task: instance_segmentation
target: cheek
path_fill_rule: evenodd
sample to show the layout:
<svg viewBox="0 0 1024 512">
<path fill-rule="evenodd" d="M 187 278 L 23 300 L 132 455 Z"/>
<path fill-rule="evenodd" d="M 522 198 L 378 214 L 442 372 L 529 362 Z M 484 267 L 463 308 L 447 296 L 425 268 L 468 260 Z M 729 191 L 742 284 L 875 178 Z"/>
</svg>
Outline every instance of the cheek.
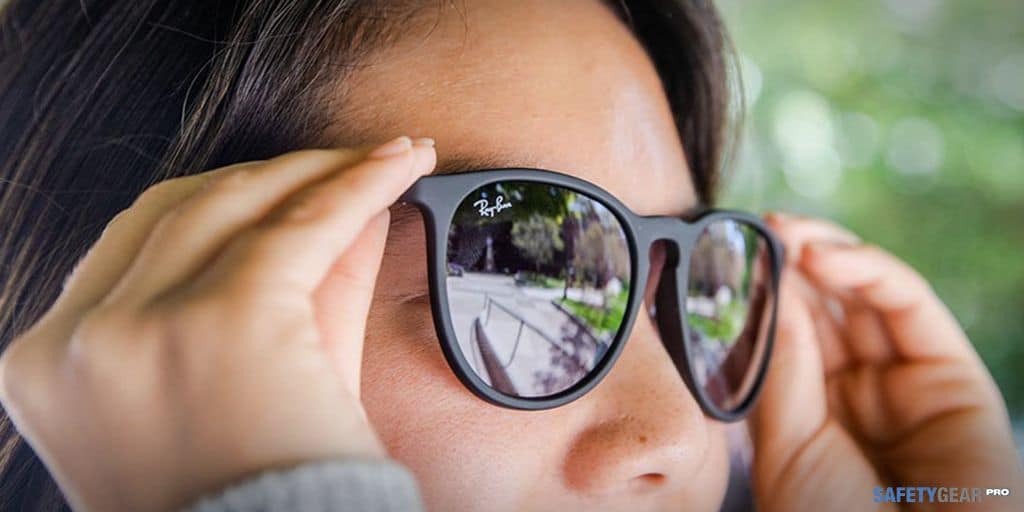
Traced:
<svg viewBox="0 0 1024 512">
<path fill-rule="evenodd" d="M 399 212 L 392 219 L 399 219 L 390 232 L 367 324 L 361 379 L 362 401 L 372 424 L 391 456 L 414 472 L 429 510 L 523 510 L 521 498 L 536 494 L 533 481 L 555 481 L 557 475 L 540 475 L 556 466 L 557 450 L 542 450 L 546 446 L 559 446 L 559 436 L 566 437 L 563 429 L 534 425 L 542 416 L 495 407 L 479 399 L 461 384 L 444 359 L 434 327 L 428 297 L 424 227 L 418 216 L 409 216 Z"/>
<path fill-rule="evenodd" d="M 439 414 L 439 404 L 444 404 L 444 408 L 469 408 L 473 399 L 450 370 L 444 358 L 434 329 L 427 291 L 425 266 L 422 260 L 424 241 L 404 236 L 399 240 L 389 239 L 368 318 L 362 368 L 362 395 L 364 404 L 378 433 L 389 446 L 392 457 L 409 452 L 421 435 L 438 435 L 434 431 L 444 432 L 445 415 Z M 419 258 L 409 257 L 415 253 Z"/>
<path fill-rule="evenodd" d="M 546 460 L 555 456 L 556 449 L 543 454 L 542 447 L 551 445 L 558 430 L 531 427 L 531 416 L 494 407 L 475 397 L 457 379 L 446 363 L 435 335 L 428 305 L 423 303 L 376 306 L 371 313 L 362 372 L 362 398 L 370 420 L 391 456 L 405 465 L 415 474 L 430 510 L 512 510 L 520 508 L 517 500 L 533 494 L 531 487 L 539 471 L 556 465 Z M 522 435 L 529 432 L 545 437 Z"/>
</svg>

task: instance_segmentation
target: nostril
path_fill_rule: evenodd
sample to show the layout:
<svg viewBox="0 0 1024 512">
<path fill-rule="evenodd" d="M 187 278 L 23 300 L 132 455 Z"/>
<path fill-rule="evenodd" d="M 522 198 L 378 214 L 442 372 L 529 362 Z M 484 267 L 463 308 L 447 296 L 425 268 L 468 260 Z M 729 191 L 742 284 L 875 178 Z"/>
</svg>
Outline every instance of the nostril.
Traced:
<svg viewBox="0 0 1024 512">
<path fill-rule="evenodd" d="M 663 486 L 667 479 L 666 475 L 659 473 L 646 473 L 632 478 L 629 483 L 631 490 L 640 492 L 653 490 Z"/>
</svg>

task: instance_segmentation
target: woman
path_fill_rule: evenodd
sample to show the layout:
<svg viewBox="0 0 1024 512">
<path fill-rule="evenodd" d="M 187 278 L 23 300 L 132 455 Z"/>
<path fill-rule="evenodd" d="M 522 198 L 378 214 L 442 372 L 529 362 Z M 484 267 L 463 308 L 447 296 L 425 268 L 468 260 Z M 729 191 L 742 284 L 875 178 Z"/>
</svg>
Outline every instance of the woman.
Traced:
<svg viewBox="0 0 1024 512">
<path fill-rule="evenodd" d="M 728 477 L 724 424 L 674 365 L 663 315 L 637 315 L 611 366 L 600 330 L 578 331 L 607 375 L 570 401 L 538 412 L 499 407 L 478 398 L 484 385 L 517 387 L 511 360 L 470 350 L 452 362 L 480 357 L 481 366 L 454 366 L 439 347 L 455 347 L 432 318 L 430 267 L 424 202 L 403 194 L 424 174 L 512 167 L 552 169 L 595 184 L 637 215 L 678 216 L 713 202 L 727 104 L 722 29 L 712 5 L 701 1 L 456 2 L 134 1 L 12 2 L 5 9 L 0 111 L 4 112 L 2 226 L 2 397 L 5 410 L 2 492 L 4 510 L 57 510 L 64 506 L 99 510 L 301 508 L 402 509 L 419 505 L 438 510 L 717 509 Z M 893 257 L 826 222 L 775 215 L 768 224 L 787 246 L 773 356 L 750 425 L 755 446 L 753 488 L 764 510 L 848 510 L 899 506 L 873 501 L 878 486 L 1022 487 L 1003 400 L 960 328 L 919 276 Z M 544 304 L 608 309 L 625 281 L 579 261 L 579 270 L 554 274 L 565 295 Z M 490 231 L 474 244 L 473 268 L 447 267 L 451 279 L 490 272 L 512 281 Z M 642 248 L 647 307 L 665 282 L 656 271 L 678 260 L 652 245 Z M 957 510 L 1016 510 L 1014 496 L 958 505 Z M 551 258 L 537 256 L 532 274 L 517 272 L 519 283 L 542 278 Z M 569 230 L 549 237 L 551 253 L 565 255 Z M 470 347 L 489 347 L 483 314 Z M 605 218 L 595 206 L 573 218 Z M 706 304 L 731 304 L 731 291 Z"/>
</svg>

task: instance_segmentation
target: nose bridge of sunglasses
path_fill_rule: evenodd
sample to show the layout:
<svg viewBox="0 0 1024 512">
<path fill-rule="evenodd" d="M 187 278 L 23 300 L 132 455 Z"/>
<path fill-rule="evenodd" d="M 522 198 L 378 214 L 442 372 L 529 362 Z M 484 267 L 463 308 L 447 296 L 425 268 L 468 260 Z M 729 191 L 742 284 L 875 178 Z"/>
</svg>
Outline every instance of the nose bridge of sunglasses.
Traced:
<svg viewBox="0 0 1024 512">
<path fill-rule="evenodd" d="M 639 236 L 639 244 L 645 249 L 651 252 L 652 257 L 664 258 L 660 262 L 664 268 L 673 268 L 678 267 L 682 255 L 692 243 L 691 226 L 681 219 L 676 217 L 662 216 L 650 216 L 639 218 L 637 229 Z"/>
</svg>

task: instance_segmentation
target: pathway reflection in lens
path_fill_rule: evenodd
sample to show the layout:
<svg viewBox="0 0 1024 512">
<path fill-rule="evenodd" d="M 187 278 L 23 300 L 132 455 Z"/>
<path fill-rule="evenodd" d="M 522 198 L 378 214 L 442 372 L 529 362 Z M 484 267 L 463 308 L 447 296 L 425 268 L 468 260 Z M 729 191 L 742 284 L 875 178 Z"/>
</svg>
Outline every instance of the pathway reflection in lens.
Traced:
<svg viewBox="0 0 1024 512">
<path fill-rule="evenodd" d="M 606 207 L 587 196 L 559 187 L 529 182 L 504 182 L 479 188 L 462 201 L 449 228 L 447 255 L 447 291 L 451 320 L 461 352 L 475 373 L 493 388 L 513 397 L 542 397 L 564 391 L 580 381 L 600 362 L 618 333 L 629 299 L 631 262 L 626 236 L 617 218 Z"/>
<path fill-rule="evenodd" d="M 746 400 L 753 388 L 758 370 L 765 360 L 765 349 L 768 326 L 775 300 L 771 295 L 771 262 L 767 244 L 763 236 L 752 226 L 733 220 L 720 220 L 709 224 L 700 235 L 690 259 L 688 294 L 686 304 L 690 351 L 697 383 L 716 406 L 725 411 L 735 410 Z"/>
</svg>

